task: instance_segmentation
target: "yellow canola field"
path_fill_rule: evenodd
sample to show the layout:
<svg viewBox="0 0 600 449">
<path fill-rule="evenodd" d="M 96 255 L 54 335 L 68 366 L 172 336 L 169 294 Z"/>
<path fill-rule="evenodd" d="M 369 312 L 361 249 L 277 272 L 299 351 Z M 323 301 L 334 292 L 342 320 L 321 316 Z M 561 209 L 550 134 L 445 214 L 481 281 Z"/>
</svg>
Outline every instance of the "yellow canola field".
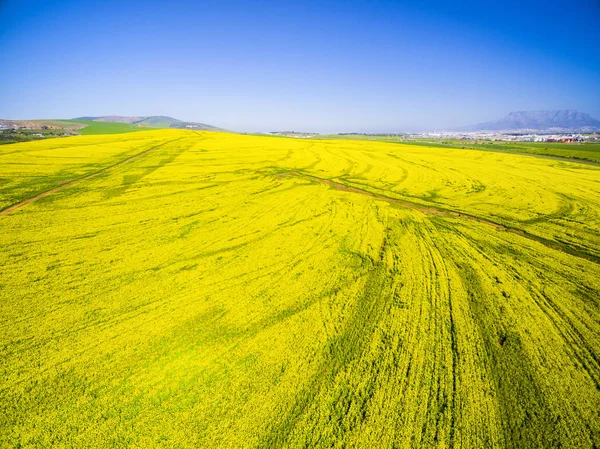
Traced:
<svg viewBox="0 0 600 449">
<path fill-rule="evenodd" d="M 164 130 L 130 134 L 80 137 L 7 145 L 0 148 L 0 209 L 18 206 L 0 216 L 0 447 L 279 448 L 546 447 L 591 448 L 600 446 L 600 187 L 600 167 L 517 155 L 361 141 L 320 141 L 188 131 Z"/>
</svg>

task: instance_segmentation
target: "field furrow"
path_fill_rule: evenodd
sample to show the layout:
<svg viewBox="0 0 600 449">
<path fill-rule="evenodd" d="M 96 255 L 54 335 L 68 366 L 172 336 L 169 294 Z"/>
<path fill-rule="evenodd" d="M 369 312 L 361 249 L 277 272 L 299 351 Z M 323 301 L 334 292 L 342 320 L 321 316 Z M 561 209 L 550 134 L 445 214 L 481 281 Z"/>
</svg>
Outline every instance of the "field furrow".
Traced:
<svg viewBox="0 0 600 449">
<path fill-rule="evenodd" d="M 168 130 L 105 136 L 90 136 L 5 145 L 0 152 L 0 407 L 0 446 L 12 447 L 401 448 L 429 447 L 452 448 L 600 448 L 600 167 L 513 154 L 367 141 L 324 141 Z"/>
</svg>

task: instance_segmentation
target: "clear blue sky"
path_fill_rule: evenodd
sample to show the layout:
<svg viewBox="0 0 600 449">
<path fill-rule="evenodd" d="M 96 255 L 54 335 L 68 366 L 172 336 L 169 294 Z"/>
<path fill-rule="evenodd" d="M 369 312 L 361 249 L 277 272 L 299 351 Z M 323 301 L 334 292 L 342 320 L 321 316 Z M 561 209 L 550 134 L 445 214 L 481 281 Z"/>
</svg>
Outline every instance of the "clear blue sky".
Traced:
<svg viewBox="0 0 600 449">
<path fill-rule="evenodd" d="M 515 110 L 575 108 L 600 119 L 600 4 L 599 0 L 470 2 L 410 1 L 214 1 L 56 1 L 0 0 L 0 118 L 68 118 L 85 115 L 167 115 L 241 131 L 297 130 L 381 132 L 447 128 L 495 119 Z"/>
</svg>

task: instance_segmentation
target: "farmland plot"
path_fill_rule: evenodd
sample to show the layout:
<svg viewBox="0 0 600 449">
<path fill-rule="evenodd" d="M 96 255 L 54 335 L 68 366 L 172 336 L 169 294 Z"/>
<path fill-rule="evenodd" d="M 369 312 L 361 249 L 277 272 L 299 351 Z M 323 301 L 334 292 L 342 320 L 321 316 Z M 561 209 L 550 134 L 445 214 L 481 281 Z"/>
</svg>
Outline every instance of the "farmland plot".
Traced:
<svg viewBox="0 0 600 449">
<path fill-rule="evenodd" d="M 600 447 L 600 167 L 510 154 L 363 141 L 314 141 L 185 131 L 163 130 L 108 136 L 89 136 L 3 146 L 0 155 L 0 266 L 0 444 L 7 447 L 207 447 L 211 448 L 344 447 L 410 448 L 415 447 Z"/>
</svg>

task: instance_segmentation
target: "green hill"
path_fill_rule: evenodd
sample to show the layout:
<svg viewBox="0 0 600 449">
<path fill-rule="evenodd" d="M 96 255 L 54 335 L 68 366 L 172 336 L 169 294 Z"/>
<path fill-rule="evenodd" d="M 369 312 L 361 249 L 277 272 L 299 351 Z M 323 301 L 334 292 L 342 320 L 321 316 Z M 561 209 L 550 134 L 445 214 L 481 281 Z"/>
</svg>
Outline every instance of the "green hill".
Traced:
<svg viewBox="0 0 600 449">
<path fill-rule="evenodd" d="M 215 131 L 223 131 L 223 129 L 210 125 L 202 123 L 184 121 L 168 116 L 103 116 L 93 117 L 80 117 L 73 120 L 77 121 L 81 121 L 103 123 L 118 123 L 136 125 L 153 128 L 170 128 Z"/>
<path fill-rule="evenodd" d="M 115 134 L 131 132 L 149 130 L 136 124 L 112 122 L 103 122 L 91 120 L 70 120 L 65 122 L 79 123 L 85 125 L 84 127 L 78 130 L 79 133 L 84 135 L 107 134 Z"/>
</svg>

